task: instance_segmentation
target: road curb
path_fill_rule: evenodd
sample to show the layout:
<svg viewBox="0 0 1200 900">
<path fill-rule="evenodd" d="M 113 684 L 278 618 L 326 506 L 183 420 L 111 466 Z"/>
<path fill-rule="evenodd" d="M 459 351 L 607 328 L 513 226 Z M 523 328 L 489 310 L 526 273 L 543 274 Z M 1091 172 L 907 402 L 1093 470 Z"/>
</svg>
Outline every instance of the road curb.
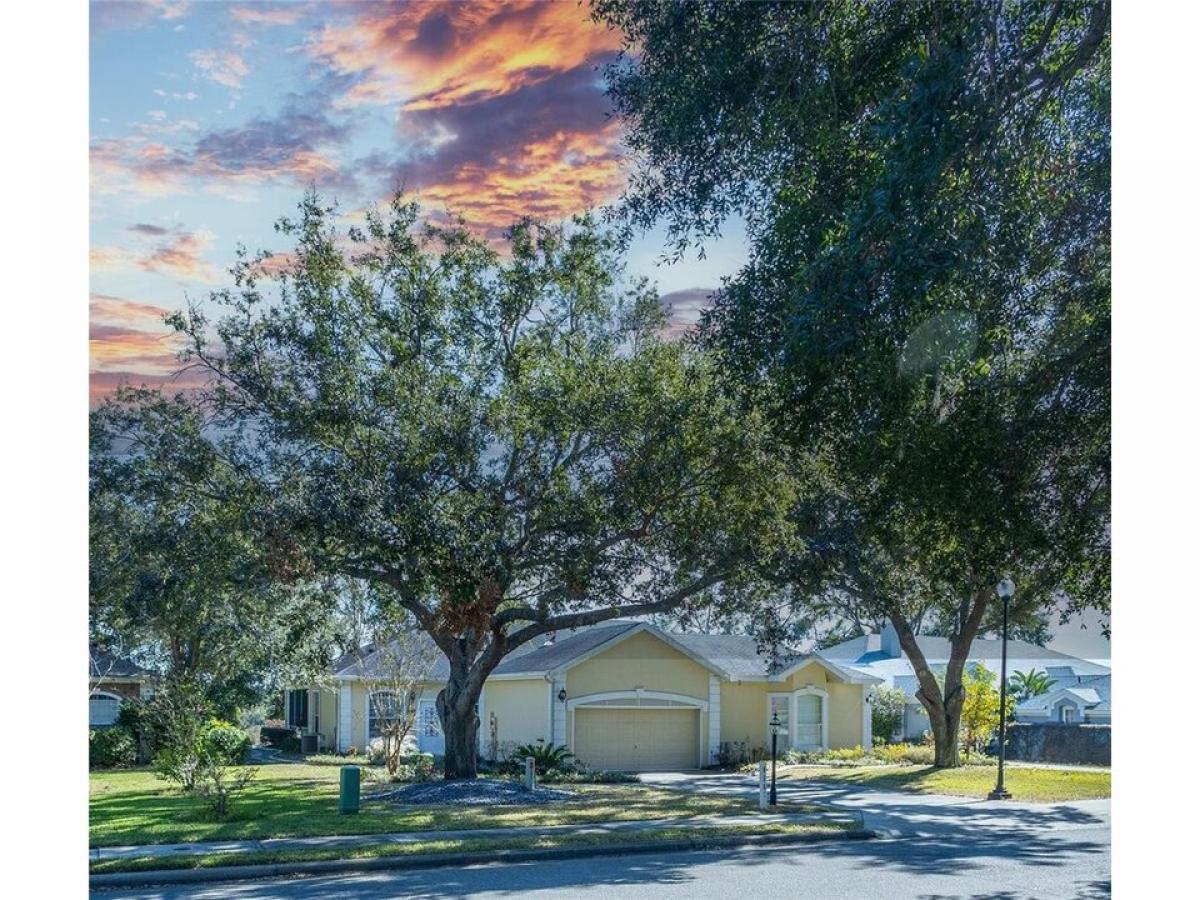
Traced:
<svg viewBox="0 0 1200 900">
<path fill-rule="evenodd" d="M 351 859 L 215 867 L 200 869 L 174 869 L 95 874 L 89 877 L 90 888 L 139 887 L 166 884 L 245 880 L 319 874 L 384 870 L 421 869 L 503 862 L 521 862 L 709 849 L 803 844 L 870 839 L 879 836 L 870 828 L 802 835 L 776 834 L 715 836 L 706 838 L 540 849 L 513 849 Z"/>
</svg>

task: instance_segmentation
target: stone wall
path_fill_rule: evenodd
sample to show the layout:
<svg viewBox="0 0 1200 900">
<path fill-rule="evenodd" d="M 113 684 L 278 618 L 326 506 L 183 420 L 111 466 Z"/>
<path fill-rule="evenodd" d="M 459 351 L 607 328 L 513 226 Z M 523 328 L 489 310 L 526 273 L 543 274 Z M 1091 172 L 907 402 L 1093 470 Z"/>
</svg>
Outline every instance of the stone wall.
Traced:
<svg viewBox="0 0 1200 900">
<path fill-rule="evenodd" d="M 1006 756 L 1011 759 L 1040 762 L 1111 765 L 1111 725 L 1044 723 L 1014 723 L 1007 726 Z"/>
</svg>

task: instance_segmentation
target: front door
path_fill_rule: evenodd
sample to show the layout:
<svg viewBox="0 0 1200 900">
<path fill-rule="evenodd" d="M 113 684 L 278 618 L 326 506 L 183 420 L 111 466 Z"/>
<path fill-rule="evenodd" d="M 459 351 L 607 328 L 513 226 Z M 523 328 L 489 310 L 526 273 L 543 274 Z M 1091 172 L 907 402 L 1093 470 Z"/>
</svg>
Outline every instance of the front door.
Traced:
<svg viewBox="0 0 1200 900">
<path fill-rule="evenodd" d="M 436 706 L 436 700 L 423 700 L 418 701 L 417 729 L 418 745 L 420 751 L 444 756 L 444 737 Z"/>
</svg>

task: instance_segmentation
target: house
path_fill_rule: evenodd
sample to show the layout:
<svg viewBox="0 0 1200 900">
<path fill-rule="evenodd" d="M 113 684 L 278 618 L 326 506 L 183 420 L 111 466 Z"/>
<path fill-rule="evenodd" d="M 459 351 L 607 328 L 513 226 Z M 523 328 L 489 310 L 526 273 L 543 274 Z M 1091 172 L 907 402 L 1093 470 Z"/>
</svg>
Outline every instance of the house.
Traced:
<svg viewBox="0 0 1200 900">
<path fill-rule="evenodd" d="M 1017 671 L 1044 671 L 1053 681 L 1050 692 L 1030 699 L 1016 707 L 1014 714 L 1016 721 L 1045 721 L 1109 724 L 1111 720 L 1111 671 L 1108 667 L 1024 641 L 1009 639 L 1007 651 L 1007 670 L 1010 675 Z M 885 686 L 901 688 L 907 695 L 902 734 L 907 739 L 920 738 L 930 727 L 928 717 L 916 694 L 919 686 L 913 669 L 902 649 L 895 628 L 889 623 L 881 634 L 864 635 L 822 650 L 821 656 L 843 667 L 879 678 Z M 1001 640 L 977 638 L 973 641 L 968 664 L 981 666 L 999 677 L 1001 666 Z M 950 641 L 944 637 L 917 636 L 917 642 L 934 672 L 944 670 L 950 655 Z"/>
<path fill-rule="evenodd" d="M 1054 722 L 1066 724 L 1111 724 L 1111 675 L 1080 672 L 1074 665 L 1046 666 L 1046 673 L 1055 680 L 1047 693 L 1027 699 L 1016 707 L 1014 714 L 1017 721 L 1028 722 Z"/>
<path fill-rule="evenodd" d="M 722 745 L 770 746 L 769 721 L 776 713 L 784 727 L 780 747 L 803 749 L 851 747 L 871 744 L 871 722 L 867 691 L 882 679 L 836 663 L 819 654 L 794 655 L 774 668 L 747 636 L 669 633 L 645 622 L 617 621 L 597 626 L 548 634 L 508 655 L 487 679 L 480 701 L 480 752 L 484 758 L 503 758 L 517 745 L 541 740 L 566 746 L 585 764 L 595 768 L 634 771 L 694 768 L 717 762 Z M 369 652 L 335 664 L 328 686 L 287 692 L 288 720 L 306 734 L 317 734 L 322 748 L 364 748 L 380 736 L 379 720 L 403 701 L 379 689 L 380 672 L 373 668 L 375 654 Z M 448 674 L 447 661 L 439 655 L 416 699 L 416 745 L 425 752 L 442 753 L 444 744 L 435 702 Z"/>
<path fill-rule="evenodd" d="M 154 676 L 151 671 L 135 664 L 130 660 L 93 645 L 89 649 L 89 728 L 110 726 L 116 723 L 120 705 L 123 701 L 140 699 L 150 693 Z"/>
</svg>

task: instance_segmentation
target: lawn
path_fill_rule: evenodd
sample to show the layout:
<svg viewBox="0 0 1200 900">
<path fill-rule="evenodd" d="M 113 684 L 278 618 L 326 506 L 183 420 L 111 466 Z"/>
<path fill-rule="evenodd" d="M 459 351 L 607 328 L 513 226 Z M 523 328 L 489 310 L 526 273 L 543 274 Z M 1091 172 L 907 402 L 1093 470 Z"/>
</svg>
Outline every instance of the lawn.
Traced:
<svg viewBox="0 0 1200 900">
<path fill-rule="evenodd" d="M 940 769 L 922 766 L 874 766 L 860 767 L 796 766 L 780 769 L 780 777 L 789 778 L 847 781 L 875 788 L 984 798 L 995 786 L 997 774 L 996 765 L 972 765 L 953 769 Z M 1005 786 L 1015 800 L 1031 802 L 1054 802 L 1111 797 L 1111 774 L 1109 770 L 1057 769 L 1008 766 L 1005 772 Z"/>
<path fill-rule="evenodd" d="M 89 868 L 91 874 L 261 864 L 271 864 L 327 860 L 356 859 L 477 851 L 492 851 L 636 845 L 648 841 L 685 841 L 698 847 L 715 838 L 742 837 L 754 835 L 784 835 L 798 839 L 818 839 L 859 828 L 855 823 L 842 821 L 797 824 L 785 823 L 764 823 L 760 825 L 666 827 L 634 832 L 590 834 L 554 834 L 531 838 L 527 836 L 472 838 L 424 841 L 402 844 L 383 843 L 357 847 L 252 852 L 235 854 L 219 853 L 186 856 L 142 857 L 92 861 Z"/>
<path fill-rule="evenodd" d="M 581 801 L 539 806 L 452 807 L 448 806 L 398 807 L 364 801 L 359 815 L 343 816 L 337 812 L 339 767 L 300 765 L 258 765 L 256 779 L 233 801 L 232 814 L 225 822 L 206 818 L 203 802 L 160 780 L 149 770 L 91 772 L 90 780 L 90 846 L 96 846 L 416 831 L 550 825 L 754 813 L 758 808 L 752 800 L 677 792 L 631 784 L 571 785 L 581 796 Z M 364 800 L 375 786 L 364 783 Z M 786 811 L 805 811 L 797 805 Z"/>
</svg>

